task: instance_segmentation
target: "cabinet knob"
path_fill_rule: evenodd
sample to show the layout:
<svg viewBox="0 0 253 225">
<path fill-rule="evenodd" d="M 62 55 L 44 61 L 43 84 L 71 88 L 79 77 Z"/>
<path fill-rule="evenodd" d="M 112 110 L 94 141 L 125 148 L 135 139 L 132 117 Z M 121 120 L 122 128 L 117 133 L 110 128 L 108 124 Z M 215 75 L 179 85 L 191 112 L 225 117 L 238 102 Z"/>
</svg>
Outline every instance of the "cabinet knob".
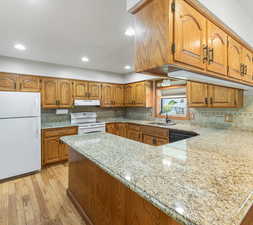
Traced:
<svg viewBox="0 0 253 225">
<path fill-rule="evenodd" d="M 208 98 L 206 96 L 205 100 L 205 104 L 208 105 Z"/>
</svg>

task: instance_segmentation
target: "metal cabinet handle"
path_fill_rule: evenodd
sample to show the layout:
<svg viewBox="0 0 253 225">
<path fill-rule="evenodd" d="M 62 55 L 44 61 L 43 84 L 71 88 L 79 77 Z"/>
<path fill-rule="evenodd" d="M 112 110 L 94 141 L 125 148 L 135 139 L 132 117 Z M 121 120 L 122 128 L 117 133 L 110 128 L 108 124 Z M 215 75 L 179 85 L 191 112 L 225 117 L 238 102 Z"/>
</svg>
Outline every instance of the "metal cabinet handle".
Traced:
<svg viewBox="0 0 253 225">
<path fill-rule="evenodd" d="M 244 75 L 244 64 L 241 63 L 240 66 L 240 73 L 243 77 Z"/>
<path fill-rule="evenodd" d="M 208 63 L 211 64 L 214 62 L 214 49 L 212 48 L 213 49 L 209 49 L 208 58 Z"/>
<path fill-rule="evenodd" d="M 205 104 L 208 105 L 208 98 L 206 96 L 205 100 Z"/>
<path fill-rule="evenodd" d="M 248 71 L 248 66 L 246 64 L 244 67 L 244 75 L 247 75 Z"/>
<path fill-rule="evenodd" d="M 210 101 L 211 106 L 213 103 L 213 98 L 211 96 Z"/>
<path fill-rule="evenodd" d="M 204 44 L 203 49 L 203 63 L 206 63 L 208 59 L 208 46 L 207 45 L 205 46 Z"/>
</svg>

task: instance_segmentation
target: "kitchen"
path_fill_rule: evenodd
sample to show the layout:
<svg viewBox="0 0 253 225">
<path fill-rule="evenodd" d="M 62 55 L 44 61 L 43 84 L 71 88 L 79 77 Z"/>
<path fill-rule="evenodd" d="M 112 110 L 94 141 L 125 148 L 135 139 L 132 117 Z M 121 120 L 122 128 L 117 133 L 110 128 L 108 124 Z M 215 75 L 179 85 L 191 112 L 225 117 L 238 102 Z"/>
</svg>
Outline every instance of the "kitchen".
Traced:
<svg viewBox="0 0 253 225">
<path fill-rule="evenodd" d="M 3 34 L 0 40 L 0 128 L 1 132 L 0 183 L 0 225 L 33 224 L 138 225 L 142 224 L 181 225 L 253 225 L 253 191 L 252 141 L 253 121 L 253 54 L 253 37 L 247 29 L 251 24 L 250 1 L 245 0 L 240 4 L 235 1 L 175 0 L 89 1 L 78 1 L 74 4 L 67 1 L 48 2 L 37 0 L 28 0 L 23 2 L 1 3 L 2 28 Z M 69 16 L 66 20 L 66 10 Z"/>
</svg>

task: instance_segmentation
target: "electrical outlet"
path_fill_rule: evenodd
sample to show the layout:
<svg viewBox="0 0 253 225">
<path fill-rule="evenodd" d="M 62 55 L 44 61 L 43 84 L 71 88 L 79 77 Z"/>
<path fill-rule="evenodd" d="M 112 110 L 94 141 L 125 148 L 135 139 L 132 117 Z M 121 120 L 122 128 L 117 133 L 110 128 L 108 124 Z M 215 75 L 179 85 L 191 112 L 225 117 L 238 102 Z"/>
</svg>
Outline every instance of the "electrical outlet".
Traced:
<svg viewBox="0 0 253 225">
<path fill-rule="evenodd" d="M 229 113 L 226 113 L 224 117 L 224 121 L 227 122 L 233 122 L 233 114 Z"/>
</svg>

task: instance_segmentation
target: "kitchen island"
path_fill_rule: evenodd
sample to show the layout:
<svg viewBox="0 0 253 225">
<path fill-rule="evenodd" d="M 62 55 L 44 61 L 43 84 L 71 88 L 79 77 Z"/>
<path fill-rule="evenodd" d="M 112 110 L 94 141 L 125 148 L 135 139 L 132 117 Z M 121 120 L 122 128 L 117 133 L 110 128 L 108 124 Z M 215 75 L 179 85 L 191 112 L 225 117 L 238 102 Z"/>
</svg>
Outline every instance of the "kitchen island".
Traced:
<svg viewBox="0 0 253 225">
<path fill-rule="evenodd" d="M 151 146 L 106 133 L 79 136 L 63 137 L 63 141 L 70 146 L 69 185 L 68 194 L 79 209 L 88 224 L 100 225 L 170 225 L 174 224 L 195 225 L 252 225 L 253 185 L 253 133 L 233 130 L 198 128 L 193 130 L 201 135 L 187 140 L 161 146 Z"/>
</svg>

